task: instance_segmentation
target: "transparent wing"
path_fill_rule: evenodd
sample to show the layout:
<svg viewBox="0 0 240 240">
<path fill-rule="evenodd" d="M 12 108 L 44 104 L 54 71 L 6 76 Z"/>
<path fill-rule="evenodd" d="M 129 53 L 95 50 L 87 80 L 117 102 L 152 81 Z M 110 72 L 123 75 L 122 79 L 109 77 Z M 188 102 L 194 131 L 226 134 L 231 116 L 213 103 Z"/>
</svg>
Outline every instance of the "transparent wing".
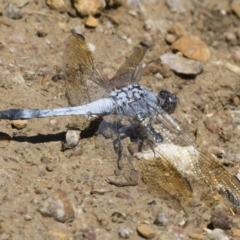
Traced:
<svg viewBox="0 0 240 240">
<path fill-rule="evenodd" d="M 163 142 L 154 144 L 153 150 L 151 149 L 137 154 L 138 157 L 145 159 L 142 164 L 141 172 L 146 179 L 150 188 L 156 188 L 155 191 L 157 191 L 159 182 L 166 186 L 165 190 L 170 192 L 172 196 L 171 192 L 178 188 L 182 184 L 178 184 L 177 177 L 174 179 L 170 179 L 169 183 L 165 183 L 166 179 L 166 175 L 162 174 L 165 165 L 173 166 L 181 175 L 190 181 L 194 179 L 201 183 L 203 183 L 212 189 L 216 189 L 222 194 L 235 206 L 240 206 L 240 182 L 233 176 L 210 154 L 204 151 L 196 145 L 189 135 L 184 131 L 183 131 L 178 122 L 171 116 L 161 110 L 160 112 L 156 106 L 156 114 L 142 122 L 143 127 L 150 123 L 156 133 L 160 133 L 163 138 Z M 152 138 L 151 137 L 148 133 L 148 138 Z M 147 172 L 144 170 L 149 169 Z"/>
<path fill-rule="evenodd" d="M 105 145 L 105 148 L 108 152 L 113 164 L 115 170 L 118 174 L 114 177 L 108 178 L 109 183 L 119 186 L 135 185 L 140 182 L 139 175 L 141 175 L 149 190 L 154 196 L 167 198 L 169 200 L 177 200 L 177 202 L 182 202 L 183 198 L 188 200 L 192 195 L 192 191 L 188 182 L 173 164 L 167 159 L 155 159 L 146 161 L 140 161 L 136 164 L 133 160 L 133 153 L 139 151 L 149 149 L 153 154 L 154 148 L 154 143 L 148 138 L 144 127 L 133 119 L 118 115 L 120 116 L 107 116 L 101 124 L 99 128 L 99 132 L 103 140 L 100 140 L 101 144 Z"/>
<path fill-rule="evenodd" d="M 142 75 L 143 71 L 142 66 L 140 63 L 144 56 L 148 48 L 143 45 L 142 45 L 135 47 L 135 48 L 133 52 L 125 61 L 111 80 L 111 84 L 116 88 L 121 88 L 130 84 L 137 83 L 138 83 Z"/>
<path fill-rule="evenodd" d="M 169 200 L 176 200 L 180 203 L 183 203 L 183 199 L 185 202 L 192 199 L 192 191 L 191 187 L 189 183 L 185 177 L 168 158 L 161 158 L 155 151 L 155 146 L 154 137 L 158 136 L 149 135 L 149 125 L 145 127 L 142 122 L 134 128 L 140 141 L 140 148 L 137 149 L 142 152 L 147 153 L 152 156 L 145 161 L 135 161 L 133 165 L 139 172 L 141 176 L 143 181 L 148 187 L 150 193 L 157 197 L 163 197 Z M 158 134 L 157 132 L 154 133 Z"/>
<path fill-rule="evenodd" d="M 102 97 L 105 91 L 109 90 L 108 88 L 110 85 L 109 81 L 105 75 L 99 70 L 94 66 L 94 62 L 92 54 L 83 36 L 72 31 L 72 34 L 68 37 L 66 41 L 66 45 L 63 58 L 63 67 L 64 73 L 66 80 L 66 94 L 70 105 L 75 106 L 85 104 Z"/>
<path fill-rule="evenodd" d="M 153 196 L 163 198 L 167 198 L 167 200 L 177 200 L 181 205 L 192 200 L 192 191 L 191 187 L 189 183 L 173 164 L 165 158 L 159 158 L 155 158 L 150 160 L 144 161 L 140 161 L 138 164 L 138 168 L 141 175 L 143 181 L 148 187 L 149 191 Z"/>
</svg>

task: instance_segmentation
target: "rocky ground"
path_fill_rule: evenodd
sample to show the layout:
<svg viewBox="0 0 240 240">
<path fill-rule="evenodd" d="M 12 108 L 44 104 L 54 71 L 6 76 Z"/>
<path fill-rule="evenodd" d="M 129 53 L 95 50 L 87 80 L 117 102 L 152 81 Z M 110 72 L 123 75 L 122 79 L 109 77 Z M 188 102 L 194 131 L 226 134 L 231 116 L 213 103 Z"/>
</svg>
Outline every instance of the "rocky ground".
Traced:
<svg viewBox="0 0 240 240">
<path fill-rule="evenodd" d="M 214 154 L 232 174 L 238 175 L 240 166 L 240 110 L 239 106 L 240 102 L 240 1 L 154 0 L 90 0 L 75 0 L 71 3 L 67 0 L 14 0 L 0 2 L 1 11 L 0 20 L 1 33 L 0 38 L 0 109 L 19 108 L 56 108 L 68 105 L 65 95 L 65 80 L 55 76 L 61 73 L 64 44 L 72 29 L 84 35 L 94 51 L 96 62 L 100 62 L 105 66 L 117 69 L 135 46 L 141 42 L 149 46 L 144 62 L 160 60 L 146 70 L 140 83 L 156 92 L 166 89 L 176 94 L 179 100 L 179 110 L 188 120 L 189 132 L 194 134 L 197 142 Z M 236 239 L 240 238 L 240 220 L 238 211 L 223 202 L 216 193 L 210 192 L 210 204 L 202 202 L 200 206 L 190 206 L 187 212 L 174 208 L 167 202 L 150 194 L 144 185 L 120 188 L 107 183 L 106 178 L 114 173 L 111 167 L 112 156 L 101 148 L 97 135 L 81 137 L 77 147 L 63 151 L 62 145 L 71 117 L 58 117 L 15 122 L 8 120 L 0 120 L 0 187 L 0 239 L 7 239 L 125 239 Z"/>
</svg>

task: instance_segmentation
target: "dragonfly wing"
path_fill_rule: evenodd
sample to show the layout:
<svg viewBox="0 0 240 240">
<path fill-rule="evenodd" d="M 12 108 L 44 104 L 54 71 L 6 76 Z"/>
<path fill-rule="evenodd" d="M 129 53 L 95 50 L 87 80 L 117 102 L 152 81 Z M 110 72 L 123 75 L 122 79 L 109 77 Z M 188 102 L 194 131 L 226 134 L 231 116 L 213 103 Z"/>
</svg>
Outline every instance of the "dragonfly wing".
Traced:
<svg viewBox="0 0 240 240">
<path fill-rule="evenodd" d="M 101 97 L 104 93 L 104 87 L 109 85 L 109 81 L 105 75 L 94 66 L 94 61 L 92 53 L 90 49 L 83 36 L 74 32 L 67 38 L 65 45 L 66 44 L 63 60 L 63 67 L 64 73 L 66 80 L 66 94 L 70 105 L 74 106 L 81 105 L 88 103 Z M 103 88 L 101 92 L 101 87 Z"/>
<path fill-rule="evenodd" d="M 138 165 L 140 169 L 141 175 L 144 181 L 148 187 L 150 194 L 151 192 L 154 196 L 161 197 L 166 196 L 167 193 L 172 198 L 181 202 L 192 197 L 192 191 L 191 187 L 188 182 L 179 171 L 171 162 L 166 159 L 158 157 L 154 157 L 145 161 L 140 161 Z"/>
<path fill-rule="evenodd" d="M 197 146 L 188 134 L 183 130 L 175 119 L 161 109 L 160 110 L 156 108 L 156 114 L 149 119 L 147 119 L 142 123 L 143 125 L 150 121 L 155 132 L 161 134 L 163 141 L 162 143 L 157 143 L 154 147 L 154 155 L 147 152 L 143 153 L 143 158 L 151 160 L 154 156 L 158 162 L 159 161 L 158 165 L 165 164 L 169 162 L 185 177 L 190 180 L 195 179 L 200 182 L 203 183 L 212 189 L 218 190 L 221 194 L 225 195 L 230 202 L 235 206 L 240 206 L 240 182 L 225 169 L 211 154 L 204 152 L 201 148 Z M 175 183 L 173 180 L 173 187 Z"/>
<path fill-rule="evenodd" d="M 226 197 L 234 206 L 239 207 L 240 207 L 240 183 L 238 179 L 234 176 L 233 176 L 220 164 L 216 161 L 212 155 L 203 153 L 204 152 L 200 152 L 199 154 L 200 158 L 200 168 L 206 181 L 210 186 L 214 186 L 218 192 Z"/>
<path fill-rule="evenodd" d="M 142 65 L 140 63 L 144 56 L 148 48 L 143 45 L 141 45 L 137 47 L 136 46 L 132 54 L 125 61 L 111 80 L 111 84 L 116 88 L 121 88 L 130 84 L 137 83 L 138 83 L 142 75 L 143 71 Z"/>
<path fill-rule="evenodd" d="M 150 193 L 157 197 L 162 197 L 174 200 L 183 203 L 183 200 L 190 200 L 192 197 L 192 190 L 190 185 L 183 174 L 176 168 L 172 162 L 168 160 L 168 158 L 159 155 L 156 151 L 156 145 L 153 140 L 154 136 L 149 136 L 147 128 L 141 122 L 135 129 L 139 137 L 142 141 L 142 147 L 141 152 L 145 154 L 145 160 L 134 161 L 134 165 L 136 169 L 138 169 L 144 182 L 148 187 Z M 135 156 L 142 157 L 140 153 L 135 154 Z"/>
</svg>

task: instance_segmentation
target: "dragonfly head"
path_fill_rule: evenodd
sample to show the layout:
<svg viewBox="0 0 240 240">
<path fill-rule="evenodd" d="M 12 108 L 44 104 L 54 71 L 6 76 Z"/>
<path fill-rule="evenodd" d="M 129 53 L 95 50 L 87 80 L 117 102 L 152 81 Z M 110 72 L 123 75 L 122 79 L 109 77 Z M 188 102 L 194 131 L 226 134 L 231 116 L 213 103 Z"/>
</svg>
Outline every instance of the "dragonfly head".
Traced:
<svg viewBox="0 0 240 240">
<path fill-rule="evenodd" d="M 168 114 L 172 114 L 176 108 L 177 102 L 178 100 L 175 94 L 173 94 L 167 90 L 163 90 L 159 92 L 157 96 L 158 96 L 160 105 Z"/>
</svg>

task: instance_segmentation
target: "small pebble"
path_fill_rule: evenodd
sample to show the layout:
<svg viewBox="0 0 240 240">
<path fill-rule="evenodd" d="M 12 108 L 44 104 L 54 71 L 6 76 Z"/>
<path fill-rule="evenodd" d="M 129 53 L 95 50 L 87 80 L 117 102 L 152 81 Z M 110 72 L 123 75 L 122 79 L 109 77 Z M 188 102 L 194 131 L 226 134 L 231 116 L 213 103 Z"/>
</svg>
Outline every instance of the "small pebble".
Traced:
<svg viewBox="0 0 240 240">
<path fill-rule="evenodd" d="M 94 227 L 90 226 L 86 227 L 83 231 L 83 235 L 84 239 L 91 240 L 95 240 L 96 238 L 96 232 Z"/>
<path fill-rule="evenodd" d="M 54 168 L 52 164 L 47 164 L 46 169 L 48 172 L 52 172 Z"/>
<path fill-rule="evenodd" d="M 88 43 L 88 45 L 91 51 L 94 52 L 96 50 L 96 46 L 94 44 L 90 43 Z"/>
<path fill-rule="evenodd" d="M 216 123 L 214 123 L 216 122 L 210 119 L 206 119 L 208 120 L 204 121 L 205 127 L 212 133 L 216 133 L 218 129 L 218 127 Z"/>
<path fill-rule="evenodd" d="M 56 119 L 51 119 L 49 122 L 51 126 L 52 126 L 56 125 L 56 121 L 57 123 Z"/>
<path fill-rule="evenodd" d="M 111 216 L 111 220 L 112 222 L 123 223 L 127 218 L 125 213 L 118 212 L 114 212 Z"/>
<path fill-rule="evenodd" d="M 31 201 L 32 204 L 37 205 L 39 204 L 39 199 L 35 198 Z"/>
<path fill-rule="evenodd" d="M 184 227 L 185 223 L 186 225 L 186 220 L 182 219 L 181 219 L 178 224 L 178 226 L 183 227 Z"/>
<path fill-rule="evenodd" d="M 227 32 L 229 33 L 226 33 L 225 37 L 227 42 L 228 42 L 233 46 L 237 45 L 238 44 L 238 40 L 236 35 L 232 32 Z"/>
<path fill-rule="evenodd" d="M 64 145 L 64 149 L 73 148 L 76 146 L 77 146 L 78 143 L 80 138 L 80 130 L 68 130 L 66 134 L 66 143 Z"/>
<path fill-rule="evenodd" d="M 238 106 L 240 104 L 240 100 L 238 96 L 236 96 L 236 95 L 232 97 L 232 100 L 235 106 Z"/>
<path fill-rule="evenodd" d="M 207 233 L 208 238 L 211 240 L 229 240 L 229 238 L 222 229 L 217 228 L 211 231 L 210 229 L 205 229 L 205 230 Z"/>
<path fill-rule="evenodd" d="M 169 222 L 168 216 L 164 213 L 163 212 L 159 212 L 156 217 L 154 221 L 154 224 L 160 226 L 167 226 Z"/>
<path fill-rule="evenodd" d="M 39 38 L 43 38 L 47 36 L 49 34 L 46 32 L 41 30 L 37 30 L 36 34 Z M 61 23 L 58 24 L 62 29 L 61 24 Z"/>
<path fill-rule="evenodd" d="M 183 4 L 184 1 L 180 0 L 166 0 L 166 4 L 169 8 L 170 11 L 174 13 L 184 13 L 186 10 Z"/>
<path fill-rule="evenodd" d="M 190 59 L 185 58 L 179 55 L 170 53 L 166 53 L 160 57 L 160 59 L 162 63 L 167 65 L 172 70 L 176 72 L 181 74 L 196 75 L 202 72 L 203 70 L 203 64 L 200 62 Z"/>
<path fill-rule="evenodd" d="M 175 23 L 170 27 L 172 28 L 168 29 L 168 33 L 172 34 L 174 35 L 176 39 L 178 39 L 182 37 L 186 34 L 184 27 L 179 23 Z"/>
<path fill-rule="evenodd" d="M 152 20 L 149 19 L 145 21 L 144 25 L 144 29 L 147 30 L 151 30 L 153 28 L 153 24 Z"/>
<path fill-rule="evenodd" d="M 23 35 L 22 35 L 18 33 L 14 33 L 12 34 L 7 38 L 7 42 L 10 43 L 25 44 L 26 42 L 26 41 Z"/>
<path fill-rule="evenodd" d="M 64 223 L 72 222 L 75 218 L 75 214 L 73 208 L 71 204 L 67 198 L 67 194 L 63 191 L 62 190 L 58 190 L 53 193 L 53 195 L 49 196 L 43 201 L 38 209 L 39 212 L 44 216 L 52 217 L 53 218 L 57 221 Z"/>
<path fill-rule="evenodd" d="M 32 217 L 30 215 L 26 214 L 24 217 L 25 222 L 26 221 L 28 221 L 32 220 Z"/>
<path fill-rule="evenodd" d="M 74 7 L 77 11 L 82 17 L 92 15 L 90 14 L 95 15 L 101 13 L 102 10 L 106 7 L 106 3 L 105 0 L 90 0 L 92 1 L 86 0 L 73 0 L 73 3 Z"/>
<path fill-rule="evenodd" d="M 36 195 L 37 194 L 43 194 L 44 193 L 43 189 L 37 188 L 35 190 Z"/>
<path fill-rule="evenodd" d="M 17 20 L 17 19 L 21 19 L 23 16 L 21 11 L 20 8 L 17 7 L 17 5 L 11 2 L 11 3 L 8 4 L 4 10 L 4 15 L 8 17 L 9 18 Z"/>
<path fill-rule="evenodd" d="M 166 42 L 170 44 L 171 44 L 176 41 L 176 36 L 170 33 L 168 33 L 165 38 Z"/>
<path fill-rule="evenodd" d="M 210 220 L 211 223 L 214 228 L 219 228 L 225 230 L 227 230 L 231 228 L 233 221 L 231 217 L 223 210 L 219 211 L 218 211 L 213 214 Z"/>
<path fill-rule="evenodd" d="M 198 240 L 205 240 L 206 238 L 206 236 L 202 234 L 198 233 L 188 233 L 188 235 L 191 239 Z"/>
<path fill-rule="evenodd" d="M 116 197 L 123 199 L 125 199 L 129 201 L 133 201 L 133 197 L 127 194 L 122 192 L 118 192 L 116 195 Z"/>
<path fill-rule="evenodd" d="M 90 15 L 87 19 L 85 24 L 87 27 L 94 28 L 98 26 L 98 19 L 97 19 L 94 17 Z"/>
<path fill-rule="evenodd" d="M 28 122 L 27 120 L 13 120 L 12 122 L 12 126 L 18 129 L 19 130 L 25 128 L 27 126 Z"/>
<path fill-rule="evenodd" d="M 148 239 L 151 239 L 155 237 L 156 235 L 156 231 L 155 231 L 152 229 L 146 224 L 139 224 L 137 227 L 137 232 L 142 236 Z"/>
<path fill-rule="evenodd" d="M 15 72 L 12 78 L 12 79 L 14 82 L 20 84 L 18 85 L 24 88 L 28 87 L 26 85 L 26 84 L 25 80 L 22 75 L 18 72 Z"/>
<path fill-rule="evenodd" d="M 121 226 L 118 230 L 118 234 L 121 238 L 126 239 L 128 239 L 130 237 L 133 232 L 130 228 L 122 227 Z"/>
<path fill-rule="evenodd" d="M 154 41 L 152 37 L 149 33 L 145 33 L 143 36 L 143 40 L 142 38 L 141 43 L 149 47 L 154 45 Z"/>
<path fill-rule="evenodd" d="M 41 162 L 46 164 L 51 163 L 51 160 L 48 158 L 44 156 L 42 157 L 41 158 Z"/>
<path fill-rule="evenodd" d="M 72 27 L 72 29 L 71 30 L 76 33 L 79 34 L 83 35 L 85 31 L 85 29 L 84 25 L 79 25 Z"/>
<path fill-rule="evenodd" d="M 155 77 L 159 79 L 163 79 L 163 76 L 159 73 L 157 73 L 153 75 L 155 76 Z"/>
<path fill-rule="evenodd" d="M 46 0 L 46 4 L 52 9 L 59 11 L 61 13 L 63 13 L 67 10 L 65 5 L 64 0 Z"/>
<path fill-rule="evenodd" d="M 132 43 L 132 39 L 131 38 L 127 38 L 127 42 L 130 46 Z"/>
<path fill-rule="evenodd" d="M 146 203 L 149 205 L 157 205 L 157 203 L 155 199 L 152 200 Z"/>
</svg>

